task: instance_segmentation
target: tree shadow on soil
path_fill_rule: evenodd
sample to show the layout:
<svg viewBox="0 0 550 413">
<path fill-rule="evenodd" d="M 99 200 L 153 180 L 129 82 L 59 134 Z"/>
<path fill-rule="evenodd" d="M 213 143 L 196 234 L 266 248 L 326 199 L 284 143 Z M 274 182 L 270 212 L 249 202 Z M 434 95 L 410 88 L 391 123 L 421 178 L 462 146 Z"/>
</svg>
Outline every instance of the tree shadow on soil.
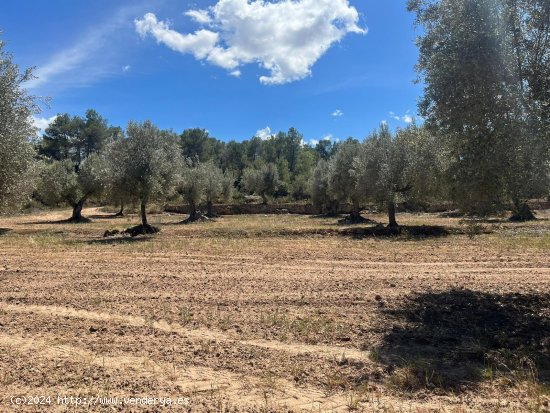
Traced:
<svg viewBox="0 0 550 413">
<path fill-rule="evenodd" d="M 348 236 L 359 239 L 372 237 L 373 238 L 388 238 L 411 239 L 416 240 L 420 239 L 444 237 L 451 235 L 451 231 L 447 228 L 442 226 L 430 226 L 426 225 L 418 226 L 409 226 L 389 227 L 379 224 L 378 225 L 369 227 L 361 227 L 349 228 L 339 231 L 340 234 L 344 236 Z"/>
<path fill-rule="evenodd" d="M 12 229 L 6 228 L 0 228 L 0 236 L 6 235 L 7 234 L 12 231 Z"/>
<path fill-rule="evenodd" d="M 504 376 L 513 381 L 532 380 L 547 386 L 550 382 L 550 294 L 531 295 L 527 294 L 495 294 L 466 290 L 451 290 L 443 292 L 418 294 L 407 298 L 402 307 L 385 309 L 386 315 L 393 324 L 393 328 L 384 338 L 381 345 L 374 350 L 379 362 L 385 364 L 390 375 L 388 380 L 403 390 L 411 391 L 438 388 L 449 390 L 464 390 L 484 380 L 490 380 L 498 376 Z"/>
<path fill-rule="evenodd" d="M 37 221 L 30 221 L 26 222 L 18 223 L 18 225 L 46 225 L 69 224 L 86 224 L 94 222 L 89 218 L 83 217 L 83 219 L 81 220 L 75 221 L 70 218 L 66 219 L 59 220 Z"/>
<path fill-rule="evenodd" d="M 95 239 L 86 241 L 87 244 L 94 245 L 114 245 L 133 244 L 148 241 L 152 238 L 150 236 L 138 237 L 134 237 L 126 236 L 124 237 L 111 238 Z"/>
<path fill-rule="evenodd" d="M 97 220 L 108 220 L 117 219 L 128 218 L 128 216 L 124 215 L 111 214 L 109 215 L 103 214 L 99 215 L 97 214 L 95 215 L 90 215 L 89 218 Z"/>
</svg>

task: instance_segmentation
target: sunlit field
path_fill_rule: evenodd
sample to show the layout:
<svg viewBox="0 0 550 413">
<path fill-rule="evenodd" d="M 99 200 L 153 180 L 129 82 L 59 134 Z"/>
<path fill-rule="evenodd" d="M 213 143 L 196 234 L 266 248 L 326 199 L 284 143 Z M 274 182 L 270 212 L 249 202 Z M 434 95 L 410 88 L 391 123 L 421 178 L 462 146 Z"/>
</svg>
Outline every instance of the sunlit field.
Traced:
<svg viewBox="0 0 550 413">
<path fill-rule="evenodd" d="M 56 223 L 70 216 L 69 210 L 0 217 L 0 411 L 13 411 L 12 396 L 52 396 L 48 411 L 75 411 L 76 407 L 57 403 L 57 396 L 117 398 L 118 406 L 87 405 L 82 411 L 160 411 L 149 405 L 148 410 L 121 401 L 125 397 L 166 397 L 185 400 L 186 405 L 172 407 L 177 411 L 236 411 L 537 412 L 548 411 L 550 370 L 550 213 L 539 210 L 538 221 L 515 225 L 501 218 L 472 221 L 432 214 L 398 214 L 402 226 L 437 226 L 445 231 L 436 235 L 375 236 L 365 230 L 376 226 L 375 222 L 352 227 L 338 224 L 338 219 L 288 215 L 228 216 L 204 223 L 180 225 L 181 215 L 156 214 L 149 221 L 162 229 L 157 235 L 132 238 L 121 234 L 104 238 L 105 230 L 123 230 L 138 222 L 138 216 L 115 218 L 99 209 L 88 209 L 83 212 L 94 221 L 88 224 Z M 40 406 L 26 406 L 16 411 L 43 411 Z M 385 224 L 384 215 L 364 215 Z"/>
</svg>

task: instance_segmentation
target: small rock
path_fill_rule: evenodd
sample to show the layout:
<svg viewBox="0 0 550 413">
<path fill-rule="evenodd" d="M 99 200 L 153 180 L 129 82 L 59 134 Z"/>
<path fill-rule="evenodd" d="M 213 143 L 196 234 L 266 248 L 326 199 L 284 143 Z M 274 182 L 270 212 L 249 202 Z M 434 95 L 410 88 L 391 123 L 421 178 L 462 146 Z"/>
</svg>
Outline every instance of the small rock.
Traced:
<svg viewBox="0 0 550 413">
<path fill-rule="evenodd" d="M 376 301 L 381 301 L 382 299 L 383 298 L 379 295 L 376 295 L 375 298 Z"/>
</svg>

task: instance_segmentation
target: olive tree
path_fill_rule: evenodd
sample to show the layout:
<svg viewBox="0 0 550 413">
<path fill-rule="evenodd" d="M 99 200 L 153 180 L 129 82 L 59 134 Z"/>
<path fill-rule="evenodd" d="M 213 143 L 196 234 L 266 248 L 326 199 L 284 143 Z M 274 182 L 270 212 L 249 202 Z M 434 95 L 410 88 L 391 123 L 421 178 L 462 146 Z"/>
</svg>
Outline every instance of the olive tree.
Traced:
<svg viewBox="0 0 550 413">
<path fill-rule="evenodd" d="M 398 228 L 396 217 L 396 204 L 407 199 L 414 199 L 418 201 L 433 199 L 439 188 L 442 168 L 440 159 L 440 153 L 437 148 L 436 140 L 422 128 L 412 125 L 405 129 L 399 129 L 394 137 L 386 125 L 382 125 L 379 130 L 371 134 L 364 142 L 353 162 L 357 185 L 362 188 L 367 188 L 366 193 L 369 200 L 386 209 L 388 214 L 388 228 Z"/>
<path fill-rule="evenodd" d="M 219 201 L 226 202 L 231 199 L 233 192 L 235 179 L 231 173 L 227 172 L 224 173 L 222 170 L 212 163 L 204 164 L 203 172 L 204 186 L 204 196 L 207 208 L 207 217 L 211 218 L 216 216 L 216 214 L 213 207 L 214 203 Z"/>
<path fill-rule="evenodd" d="M 312 176 L 309 181 L 309 192 L 313 206 L 317 209 L 319 213 L 326 213 L 335 216 L 338 212 L 338 202 L 331 195 L 329 188 L 329 162 L 323 159 L 321 159 L 313 171 Z"/>
<path fill-rule="evenodd" d="M 92 154 L 85 159 L 77 170 L 72 161 L 68 160 L 45 163 L 40 173 L 40 177 L 37 191 L 40 198 L 46 205 L 57 205 L 63 202 L 69 205 L 73 208 L 71 217 L 67 222 L 76 223 L 89 222 L 89 219 L 82 216 L 82 210 L 85 203 L 91 196 L 99 196 L 102 192 L 105 186 L 106 176 L 106 163 L 104 158 L 96 154 Z"/>
<path fill-rule="evenodd" d="M 204 164 L 200 164 L 197 159 L 187 158 L 182 164 L 178 180 L 176 184 L 176 192 L 187 202 L 189 210 L 189 217 L 181 223 L 187 223 L 197 221 L 203 219 L 203 215 L 199 210 L 200 203 L 204 201 L 205 197 L 207 183 L 206 178 L 206 169 Z"/>
<path fill-rule="evenodd" d="M 127 128 L 127 138 L 121 141 L 120 156 L 120 172 L 123 176 L 123 180 L 128 186 L 128 194 L 139 200 L 140 206 L 141 226 L 136 229 L 135 233 L 149 233 L 155 232 L 159 230 L 150 226 L 147 219 L 147 205 L 154 200 L 163 201 L 172 193 L 177 175 L 178 165 L 181 161 L 177 139 L 173 134 L 159 130 L 152 122 L 146 121 L 142 123 L 130 122 Z"/>
<path fill-rule="evenodd" d="M 357 184 L 357 175 L 353 170 L 353 161 L 360 149 L 361 145 L 357 140 L 351 138 L 340 144 L 334 156 L 329 161 L 328 187 L 330 196 L 339 204 L 348 201 L 352 203 L 352 211 L 348 219 L 351 222 L 361 222 L 365 220 L 360 216 L 361 204 L 365 196 L 365 189 L 361 186 Z"/>
<path fill-rule="evenodd" d="M 548 182 L 543 177 L 548 176 L 548 139 L 550 127 L 550 10 L 547 0 L 408 0 L 408 9 L 416 14 L 416 21 L 423 31 L 418 40 L 419 50 L 418 70 L 425 86 L 419 109 L 431 129 L 445 135 L 448 141 L 449 155 L 448 181 L 452 183 L 451 195 L 464 211 L 484 215 L 507 208 L 511 200 L 517 219 L 533 218 L 525 204 L 528 198 L 542 195 L 548 189 Z"/>
<path fill-rule="evenodd" d="M 106 198 L 111 201 L 118 204 L 121 207 L 115 216 L 123 216 L 125 206 L 133 197 L 128 176 L 125 172 L 124 156 L 126 143 L 123 138 L 112 143 L 108 148 L 106 153 L 107 167 Z"/>
<path fill-rule="evenodd" d="M 272 163 L 269 163 L 258 169 L 252 168 L 248 168 L 244 170 L 242 180 L 245 190 L 251 193 L 255 193 L 261 196 L 264 204 L 267 204 L 268 198 L 273 196 L 279 187 L 280 182 L 278 169 L 276 165 Z"/>
<path fill-rule="evenodd" d="M 27 94 L 22 85 L 33 77 L 30 69 L 20 73 L 18 66 L 13 63 L 12 55 L 6 52 L 4 42 L 0 39 L 0 212 L 9 208 L 16 207 L 29 195 L 31 188 L 30 182 L 33 175 L 34 165 L 33 158 L 34 152 L 29 140 L 35 135 L 36 130 L 33 126 L 32 115 L 38 112 L 38 108 L 35 102 L 35 98 Z"/>
</svg>

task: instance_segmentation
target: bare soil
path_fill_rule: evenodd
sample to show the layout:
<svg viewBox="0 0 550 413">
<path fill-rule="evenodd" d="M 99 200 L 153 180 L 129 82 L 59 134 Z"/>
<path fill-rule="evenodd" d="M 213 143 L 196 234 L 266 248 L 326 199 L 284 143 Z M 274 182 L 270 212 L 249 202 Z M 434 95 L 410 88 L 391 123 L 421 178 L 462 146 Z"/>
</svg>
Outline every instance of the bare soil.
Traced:
<svg viewBox="0 0 550 413">
<path fill-rule="evenodd" d="M 288 215 L 266 216 L 226 216 L 214 222 L 180 226 L 181 215 L 153 214 L 149 220 L 161 233 L 133 237 L 115 233 L 138 223 L 138 216 L 113 217 L 93 208 L 83 212 L 94 219 L 88 224 L 57 223 L 70 212 L 64 210 L 0 218 L 0 412 L 23 411 L 275 411 L 456 412 L 547 412 L 550 398 L 550 212 L 538 211 L 538 221 L 514 224 L 503 218 L 477 221 L 426 214 L 398 214 L 403 230 L 391 234 L 379 229 L 385 216 L 368 215 L 375 222 L 349 227 L 338 223 L 338 219 Z M 189 398 L 189 406 L 134 405 L 123 397 L 152 397 Z M 87 398 L 93 396 L 119 398 L 116 405 L 96 404 L 80 406 L 58 404 L 57 395 Z M 14 397 L 51 396 L 51 404 L 13 406 Z M 113 231 L 115 236 L 103 238 L 105 231 Z"/>
</svg>

